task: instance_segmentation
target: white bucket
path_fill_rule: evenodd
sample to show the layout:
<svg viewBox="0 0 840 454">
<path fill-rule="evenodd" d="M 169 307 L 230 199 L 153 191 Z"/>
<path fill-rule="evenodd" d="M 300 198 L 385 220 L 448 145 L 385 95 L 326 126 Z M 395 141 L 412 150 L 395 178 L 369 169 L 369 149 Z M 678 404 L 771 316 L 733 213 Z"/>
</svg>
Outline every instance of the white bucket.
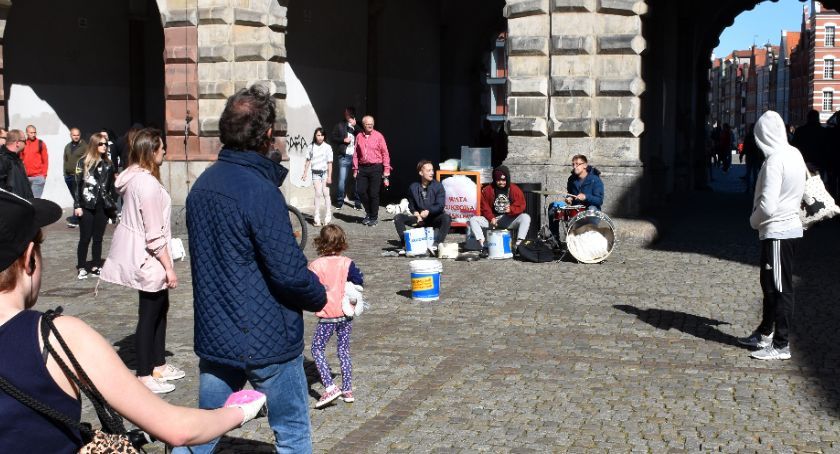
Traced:
<svg viewBox="0 0 840 454">
<path fill-rule="evenodd" d="M 404 237 L 406 256 L 419 256 L 427 254 L 428 250 L 427 232 L 425 228 L 415 228 L 404 231 Z"/>
<path fill-rule="evenodd" d="M 410 270 L 412 298 L 417 301 L 435 301 L 439 299 L 440 295 L 440 281 L 442 270 L 442 265 L 440 261 L 436 260 L 414 260 L 410 262 Z"/>
<path fill-rule="evenodd" d="M 458 243 L 440 243 L 437 250 L 438 258 L 443 259 L 457 259 L 459 255 Z"/>
<path fill-rule="evenodd" d="M 434 245 L 435 232 L 433 227 L 425 227 L 426 236 L 427 244 L 427 249 L 431 249 Z"/>
<path fill-rule="evenodd" d="M 511 238 L 509 230 L 492 230 L 488 232 L 487 240 L 488 242 L 488 251 L 490 259 L 509 259 L 513 257 L 513 254 L 511 248 Z"/>
</svg>

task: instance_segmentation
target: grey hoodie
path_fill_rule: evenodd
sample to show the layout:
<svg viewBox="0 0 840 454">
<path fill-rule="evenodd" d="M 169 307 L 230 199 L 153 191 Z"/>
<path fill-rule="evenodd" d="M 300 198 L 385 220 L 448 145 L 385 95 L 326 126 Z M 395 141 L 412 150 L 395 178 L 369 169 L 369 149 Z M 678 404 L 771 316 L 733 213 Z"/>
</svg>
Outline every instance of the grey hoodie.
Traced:
<svg viewBox="0 0 840 454">
<path fill-rule="evenodd" d="M 766 159 L 758 175 L 750 223 L 753 228 L 759 231 L 759 239 L 802 237 L 802 228 L 799 212 L 804 191 L 807 170 L 800 151 L 788 143 L 785 125 L 780 116 L 774 111 L 767 111 L 758 120 L 755 127 L 755 138 Z"/>
</svg>

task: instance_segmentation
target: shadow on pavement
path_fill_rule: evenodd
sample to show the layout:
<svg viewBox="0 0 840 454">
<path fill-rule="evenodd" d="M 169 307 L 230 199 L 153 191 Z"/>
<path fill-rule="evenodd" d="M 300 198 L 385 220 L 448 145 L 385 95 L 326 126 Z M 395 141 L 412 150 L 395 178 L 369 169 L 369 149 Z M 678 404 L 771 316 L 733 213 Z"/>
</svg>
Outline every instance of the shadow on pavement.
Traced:
<svg viewBox="0 0 840 454">
<path fill-rule="evenodd" d="M 116 348 L 116 352 L 128 369 L 136 370 L 137 366 L 136 360 L 135 339 L 135 335 L 131 334 L 118 341 L 112 345 Z M 172 352 L 165 350 L 164 355 L 166 357 L 174 356 Z"/>
<path fill-rule="evenodd" d="M 726 325 L 730 323 L 698 316 L 682 312 L 656 309 L 641 309 L 628 305 L 614 305 L 613 307 L 626 313 L 634 315 L 640 320 L 658 329 L 665 330 L 675 329 L 695 337 L 731 346 L 740 346 L 736 337 L 722 332 L 715 327 L 721 325 Z"/>
<path fill-rule="evenodd" d="M 248 439 L 239 438 L 227 436 L 223 436 L 220 440 L 216 448 L 216 452 L 269 453 L 275 453 L 275 446 L 269 443 Z"/>
<path fill-rule="evenodd" d="M 836 329 L 840 321 L 840 307 L 837 295 L 840 295 L 840 217 L 824 221 L 807 230 L 796 254 L 796 263 L 794 268 L 795 304 L 791 345 L 795 361 L 803 375 L 817 379 L 820 393 L 824 395 L 827 405 L 835 416 L 840 416 L 840 330 Z M 697 192 L 673 198 L 669 211 L 656 215 L 660 222 L 660 241 L 651 247 L 655 250 L 698 254 L 755 266 L 754 280 L 732 284 L 759 288 L 758 263 L 760 250 L 757 232 L 748 225 L 752 204 L 752 195 L 744 192 Z M 705 319 L 688 314 L 659 314 L 634 308 L 615 306 L 621 310 L 638 315 L 640 319 L 658 328 L 663 324 L 693 326 Z M 734 171 L 725 176 L 719 172 L 712 187 L 722 184 L 736 187 L 736 182 L 720 181 L 726 178 L 736 180 L 743 172 Z M 710 325 L 705 332 L 714 341 L 730 344 L 731 336 L 720 333 Z M 760 317 L 761 308 L 759 302 L 743 302 L 755 305 L 756 323 Z M 690 329 L 684 332 L 704 338 L 703 334 L 696 334 Z"/>
</svg>

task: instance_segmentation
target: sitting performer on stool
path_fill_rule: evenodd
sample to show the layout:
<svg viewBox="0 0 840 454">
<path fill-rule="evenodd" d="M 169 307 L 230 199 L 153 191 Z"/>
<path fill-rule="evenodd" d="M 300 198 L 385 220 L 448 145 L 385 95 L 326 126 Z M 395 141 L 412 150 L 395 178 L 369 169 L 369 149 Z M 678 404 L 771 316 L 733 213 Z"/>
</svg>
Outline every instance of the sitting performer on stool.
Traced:
<svg viewBox="0 0 840 454">
<path fill-rule="evenodd" d="M 472 234 L 480 244 L 482 251 L 481 256 L 487 256 L 483 228 L 517 230 L 517 239 L 515 247 L 526 237 L 530 226 L 531 218 L 525 211 L 526 207 L 526 202 L 523 192 L 517 185 L 510 182 L 510 172 L 506 166 L 500 166 L 493 170 L 493 183 L 483 188 L 481 192 L 480 211 L 481 215 L 471 217 L 468 222 Z"/>
<path fill-rule="evenodd" d="M 416 227 L 432 227 L 437 228 L 432 248 L 434 252 L 438 244 L 444 241 L 450 229 L 451 217 L 443 211 L 446 198 L 444 186 L 434 179 L 434 168 L 432 162 L 428 160 L 421 160 L 416 167 L 421 181 L 412 183 L 409 188 L 409 195 L 408 199 L 410 215 L 402 213 L 398 214 L 394 217 L 394 224 L 404 249 L 405 247 L 404 233 L 407 226 Z"/>
<path fill-rule="evenodd" d="M 604 197 L 604 186 L 600 176 L 600 171 L 596 168 L 588 164 L 587 156 L 579 154 L 572 157 L 572 171 L 567 182 L 567 195 L 564 199 L 565 203 L 555 202 L 549 211 L 550 229 L 557 238 L 559 234 L 559 221 L 554 217 L 554 212 L 566 205 L 582 205 L 589 210 L 596 210 L 600 211 Z"/>
</svg>

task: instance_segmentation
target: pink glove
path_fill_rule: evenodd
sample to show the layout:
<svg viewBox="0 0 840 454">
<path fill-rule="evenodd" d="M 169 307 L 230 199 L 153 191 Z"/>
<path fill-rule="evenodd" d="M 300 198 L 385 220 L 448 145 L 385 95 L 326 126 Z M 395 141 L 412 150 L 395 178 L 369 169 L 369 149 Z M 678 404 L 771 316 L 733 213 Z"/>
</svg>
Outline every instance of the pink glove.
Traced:
<svg viewBox="0 0 840 454">
<path fill-rule="evenodd" d="M 224 403 L 223 407 L 227 408 L 232 407 L 237 407 L 243 410 L 243 419 L 240 425 L 241 426 L 255 417 L 266 402 L 266 395 L 260 392 L 252 390 L 241 390 L 230 395 L 228 399 Z"/>
</svg>

